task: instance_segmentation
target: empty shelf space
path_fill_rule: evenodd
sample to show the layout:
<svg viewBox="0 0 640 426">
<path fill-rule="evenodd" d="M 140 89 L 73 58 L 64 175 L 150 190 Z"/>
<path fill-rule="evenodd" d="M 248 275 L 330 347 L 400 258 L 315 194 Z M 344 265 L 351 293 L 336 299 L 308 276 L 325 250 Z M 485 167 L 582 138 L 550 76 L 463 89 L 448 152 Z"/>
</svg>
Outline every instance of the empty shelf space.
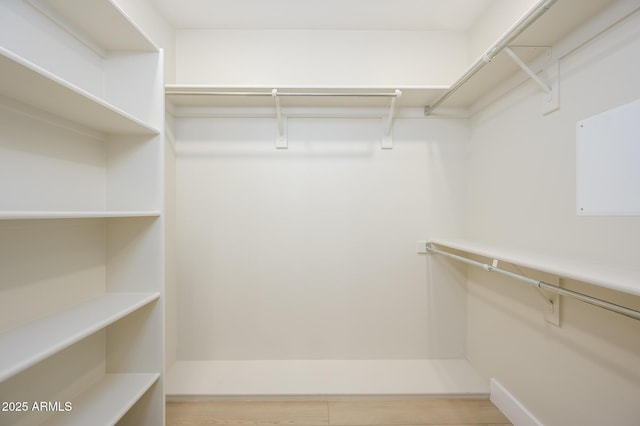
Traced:
<svg viewBox="0 0 640 426">
<path fill-rule="evenodd" d="M 0 382 L 15 375 L 54 354 L 68 347 L 93 333 L 106 327 L 114 322 L 159 298 L 159 293 L 107 293 L 102 296 L 52 316 L 40 319 L 4 333 L 0 334 Z"/>
<path fill-rule="evenodd" d="M 640 269 L 625 269 L 610 265 L 599 263 L 592 260 L 555 256 L 548 254 L 525 251 L 465 240 L 451 239 L 439 239 L 432 239 L 431 243 L 444 247 L 501 261 L 552 274 L 562 278 L 571 279 L 634 295 L 640 295 Z"/>
<path fill-rule="evenodd" d="M 71 400 L 72 410 L 65 413 L 58 413 L 46 424 L 71 426 L 76 425 L 80 426 L 96 424 L 96 419 L 100 419 L 100 424 L 115 425 L 158 379 L 160 374 L 107 374 L 101 381 L 85 392 L 79 397 Z"/>
<path fill-rule="evenodd" d="M 150 210 L 148 211 L 0 211 L 0 220 L 44 219 L 72 219 L 95 218 L 122 218 L 145 217 L 158 217 L 161 213 L 157 210 Z"/>
<path fill-rule="evenodd" d="M 154 52 L 159 49 L 150 39 L 124 12 L 114 1 L 106 0 L 32 0 L 32 2 L 50 16 L 57 18 L 73 28 L 79 29 L 86 37 L 106 51 L 141 51 Z"/>
<path fill-rule="evenodd" d="M 3 77 L 0 83 L 0 95 L 13 99 L 37 109 L 43 110 L 62 118 L 105 134 L 128 134 L 155 135 L 160 134 L 159 130 L 129 114 L 109 104 L 96 96 L 81 89 L 6 49 L 0 47 L 0 73 Z"/>
<path fill-rule="evenodd" d="M 237 361 L 177 361 L 168 371 L 166 381 L 166 393 L 171 396 L 240 396 L 244 395 L 271 396 L 296 395 L 488 395 L 489 384 L 479 376 L 466 360 L 462 359 L 444 360 L 259 360 Z"/>
</svg>

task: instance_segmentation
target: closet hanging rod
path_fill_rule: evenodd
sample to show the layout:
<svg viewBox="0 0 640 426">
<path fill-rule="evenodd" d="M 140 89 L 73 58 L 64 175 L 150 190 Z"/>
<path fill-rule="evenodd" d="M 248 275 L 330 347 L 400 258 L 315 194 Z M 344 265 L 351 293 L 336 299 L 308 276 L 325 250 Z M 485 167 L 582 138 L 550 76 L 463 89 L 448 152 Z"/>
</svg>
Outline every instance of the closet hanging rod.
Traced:
<svg viewBox="0 0 640 426">
<path fill-rule="evenodd" d="M 552 6 L 558 0 L 540 0 L 524 15 L 513 25 L 509 31 L 504 34 L 488 49 L 471 66 L 444 94 L 431 105 L 425 107 L 424 115 L 428 116 L 486 65 L 530 26 Z"/>
<path fill-rule="evenodd" d="M 318 96 L 341 97 L 388 97 L 395 98 L 401 95 L 397 93 L 377 93 L 373 92 L 369 93 L 361 93 L 321 92 L 286 92 L 284 93 L 278 92 L 278 96 Z"/>
<path fill-rule="evenodd" d="M 494 272 L 505 275 L 543 290 L 551 291 L 564 296 L 570 297 L 595 306 L 626 316 L 640 321 L 640 311 L 633 310 L 616 304 L 575 291 L 567 289 L 506 270 L 461 256 L 434 248 L 430 242 L 426 247 L 428 252 L 439 254 L 483 269 L 489 272 Z"/>
<path fill-rule="evenodd" d="M 311 97 L 386 97 L 395 98 L 400 96 L 400 94 L 396 92 L 383 93 L 369 92 L 293 92 L 282 92 L 278 91 L 276 96 L 283 97 L 288 96 Z M 243 91 L 231 91 L 227 92 L 223 91 L 193 91 L 167 90 L 166 94 L 173 95 L 181 95 L 224 96 L 259 96 L 272 97 L 273 95 L 271 91 L 267 92 Z"/>
</svg>

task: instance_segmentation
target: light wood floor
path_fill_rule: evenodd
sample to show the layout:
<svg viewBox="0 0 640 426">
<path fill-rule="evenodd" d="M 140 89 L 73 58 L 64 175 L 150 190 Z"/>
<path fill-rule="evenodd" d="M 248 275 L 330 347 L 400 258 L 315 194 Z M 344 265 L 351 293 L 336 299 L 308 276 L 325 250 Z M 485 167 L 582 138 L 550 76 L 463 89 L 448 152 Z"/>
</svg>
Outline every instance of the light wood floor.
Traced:
<svg viewBox="0 0 640 426">
<path fill-rule="evenodd" d="M 495 426 L 502 426 L 511 424 L 501 412 L 487 399 L 433 399 L 411 400 L 402 399 L 398 400 L 347 400 L 325 401 L 213 401 L 167 402 L 167 426 L 189 426 L 212 425 L 237 426 L 324 426 L 331 425 L 354 426 L 389 425 L 429 425 L 468 426 L 472 425 Z"/>
</svg>

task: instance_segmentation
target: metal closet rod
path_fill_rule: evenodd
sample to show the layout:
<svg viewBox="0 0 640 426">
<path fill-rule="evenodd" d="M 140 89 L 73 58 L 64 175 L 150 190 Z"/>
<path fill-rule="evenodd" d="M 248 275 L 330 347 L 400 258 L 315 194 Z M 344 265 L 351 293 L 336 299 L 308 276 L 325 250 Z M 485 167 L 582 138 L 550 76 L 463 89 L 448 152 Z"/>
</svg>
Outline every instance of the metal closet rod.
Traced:
<svg viewBox="0 0 640 426">
<path fill-rule="evenodd" d="M 494 272 L 505 275 L 538 288 L 554 292 L 564 296 L 570 297 L 595 306 L 638 320 L 640 320 L 640 311 L 638 311 L 581 293 L 541 281 L 519 274 L 515 273 L 490 265 L 434 248 L 429 242 L 426 249 L 430 252 L 439 254 L 483 269 L 489 272 Z"/>
<path fill-rule="evenodd" d="M 401 96 L 401 92 L 397 91 L 390 93 L 360 92 L 281 92 L 277 91 L 275 94 L 271 92 L 242 91 L 169 91 L 167 93 L 171 95 L 184 95 L 237 96 L 266 96 L 270 97 L 275 96 L 279 97 L 294 96 L 319 97 L 388 97 L 395 98 Z"/>
<path fill-rule="evenodd" d="M 455 82 L 436 102 L 429 106 L 425 107 L 425 116 L 429 115 L 446 100 L 452 95 L 506 47 L 521 34 L 553 5 L 558 0 L 540 0 L 527 13 L 516 22 L 510 30 L 502 36 L 479 58 L 471 66 L 462 77 Z"/>
</svg>

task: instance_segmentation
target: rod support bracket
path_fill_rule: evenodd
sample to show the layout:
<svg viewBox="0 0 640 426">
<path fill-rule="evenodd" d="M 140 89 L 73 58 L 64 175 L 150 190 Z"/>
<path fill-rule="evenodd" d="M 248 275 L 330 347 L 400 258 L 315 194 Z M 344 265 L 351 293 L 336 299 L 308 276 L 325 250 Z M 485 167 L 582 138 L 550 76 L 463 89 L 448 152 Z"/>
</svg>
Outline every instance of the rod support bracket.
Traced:
<svg viewBox="0 0 640 426">
<path fill-rule="evenodd" d="M 389 113 L 385 124 L 384 133 L 382 137 L 382 149 L 393 149 L 393 140 L 392 133 L 394 120 L 395 116 L 396 104 L 397 100 L 402 94 L 401 90 L 397 89 L 394 91 L 394 95 L 391 99 L 391 103 L 389 109 Z"/>
<path fill-rule="evenodd" d="M 276 115 L 278 127 L 278 134 L 276 140 L 276 149 L 288 149 L 287 130 L 287 121 L 286 117 L 282 113 L 280 102 L 278 94 L 278 90 L 274 88 L 271 93 L 272 97 L 274 98 L 276 111 Z"/>
<path fill-rule="evenodd" d="M 542 292 L 544 291 L 539 288 L 538 291 L 544 299 L 547 304 L 547 309 L 548 309 L 545 313 L 545 318 L 546 322 L 555 326 L 560 327 L 560 295 L 556 293 L 547 294 Z"/>
<path fill-rule="evenodd" d="M 535 288 L 546 305 L 546 310 L 544 314 L 545 321 L 555 326 L 560 327 L 560 294 L 553 292 L 545 292 L 543 288 L 543 281 L 539 281 Z M 551 284 L 559 287 L 559 278 L 555 277 L 547 277 L 545 283 L 547 280 Z"/>
</svg>

